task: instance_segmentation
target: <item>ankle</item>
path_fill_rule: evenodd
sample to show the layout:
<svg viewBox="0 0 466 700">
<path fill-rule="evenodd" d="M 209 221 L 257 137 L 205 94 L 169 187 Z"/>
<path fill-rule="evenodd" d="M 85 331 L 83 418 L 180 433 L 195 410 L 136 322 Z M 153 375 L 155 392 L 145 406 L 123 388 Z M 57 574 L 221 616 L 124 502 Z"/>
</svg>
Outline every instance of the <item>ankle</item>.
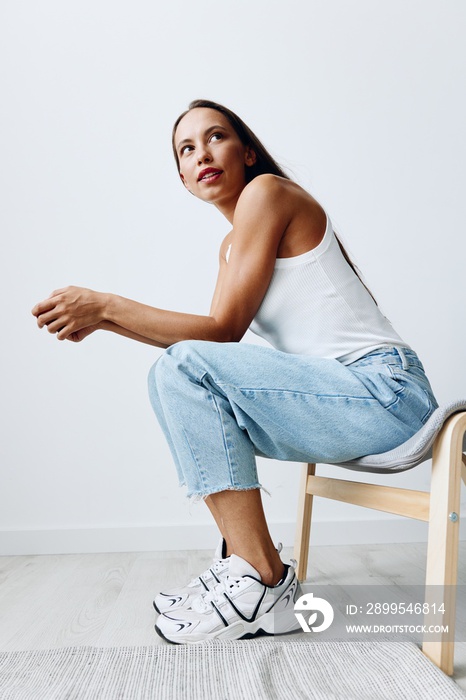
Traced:
<svg viewBox="0 0 466 700">
<path fill-rule="evenodd" d="M 284 574 L 285 568 L 277 550 L 273 545 L 269 548 L 262 548 L 259 543 L 254 543 L 253 546 L 239 547 L 229 550 L 229 553 L 234 553 L 242 558 L 255 568 L 259 574 L 263 583 L 268 586 L 274 586 L 281 580 Z"/>
<path fill-rule="evenodd" d="M 258 570 L 261 576 L 262 583 L 268 586 L 275 586 L 282 580 L 285 575 L 286 569 L 285 565 L 280 561 L 280 565 L 273 568 L 269 569 Z"/>
</svg>

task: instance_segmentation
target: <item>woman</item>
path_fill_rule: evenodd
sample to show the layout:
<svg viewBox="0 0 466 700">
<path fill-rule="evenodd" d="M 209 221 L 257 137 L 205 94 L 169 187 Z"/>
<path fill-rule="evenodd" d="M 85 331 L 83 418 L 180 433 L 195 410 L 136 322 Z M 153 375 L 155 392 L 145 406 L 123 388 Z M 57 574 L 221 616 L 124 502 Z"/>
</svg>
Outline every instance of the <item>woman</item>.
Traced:
<svg viewBox="0 0 466 700">
<path fill-rule="evenodd" d="M 292 609 L 300 589 L 292 566 L 283 564 L 269 534 L 264 515 L 254 455 L 283 460 L 337 463 L 367 454 L 388 451 L 407 440 L 420 429 L 437 405 L 419 359 L 391 326 L 360 279 L 332 229 L 330 219 L 316 200 L 286 176 L 248 127 L 233 112 L 213 102 L 197 100 L 178 118 L 173 130 L 173 148 L 182 184 L 195 196 L 216 206 L 233 227 L 220 246 L 220 268 L 209 316 L 192 315 L 153 308 L 117 296 L 74 287 L 58 290 L 32 310 L 39 325 L 63 340 L 78 341 L 100 328 L 167 349 L 149 372 L 150 400 L 171 448 L 181 484 L 186 484 L 189 497 L 205 499 L 222 535 L 212 567 L 183 588 L 159 594 L 153 604 L 160 613 L 155 629 L 169 641 L 189 644 L 213 638 L 241 639 L 262 632 L 278 634 L 300 629 Z M 248 328 L 270 341 L 272 348 L 239 343 Z"/>
</svg>

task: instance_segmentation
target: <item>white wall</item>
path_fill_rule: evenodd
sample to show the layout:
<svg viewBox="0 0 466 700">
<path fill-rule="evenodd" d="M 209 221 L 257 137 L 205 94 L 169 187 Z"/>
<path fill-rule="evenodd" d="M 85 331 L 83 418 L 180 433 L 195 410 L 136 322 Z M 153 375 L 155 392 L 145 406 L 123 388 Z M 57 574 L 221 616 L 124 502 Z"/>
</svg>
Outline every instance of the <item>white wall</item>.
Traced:
<svg viewBox="0 0 466 700">
<path fill-rule="evenodd" d="M 178 180 L 169 145 L 172 122 L 192 98 L 205 97 L 226 103 L 245 119 L 277 157 L 324 204 L 394 326 L 421 355 L 440 401 L 466 396 L 464 364 L 465 156 L 465 6 L 462 1 L 400 0 L 382 3 L 369 0 L 249 0 L 152 3 L 148 0 L 4 1 L 0 4 L 2 235 L 2 413 L 0 515 L 0 553 L 211 547 L 217 538 L 205 505 L 189 506 L 177 484 L 171 458 L 146 396 L 146 374 L 160 351 L 106 333 L 95 334 L 81 344 L 61 343 L 36 327 L 29 309 L 53 290 L 70 283 L 110 291 L 162 307 L 190 312 L 207 312 L 216 272 L 217 248 L 229 225 L 216 211 L 186 194 Z M 335 503 L 318 503 L 315 542 L 423 539 L 425 528 Z M 259 475 L 273 498 L 263 497 L 274 536 L 292 543 L 299 465 L 262 461 Z M 399 484 L 423 489 L 428 483 L 428 464 L 397 478 Z"/>
</svg>

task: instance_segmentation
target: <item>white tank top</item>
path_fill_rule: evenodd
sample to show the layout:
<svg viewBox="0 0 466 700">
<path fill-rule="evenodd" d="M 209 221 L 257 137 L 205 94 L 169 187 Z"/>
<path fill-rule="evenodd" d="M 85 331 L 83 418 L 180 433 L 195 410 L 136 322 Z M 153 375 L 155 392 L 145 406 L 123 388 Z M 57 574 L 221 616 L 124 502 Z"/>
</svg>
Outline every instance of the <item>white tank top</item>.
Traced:
<svg viewBox="0 0 466 700">
<path fill-rule="evenodd" d="M 330 220 L 327 215 L 326 231 L 320 244 L 312 250 L 292 258 L 277 258 L 271 281 L 260 307 L 250 326 L 251 331 L 264 338 L 275 348 L 283 352 L 335 359 L 347 365 L 378 347 L 388 346 L 409 347 L 395 331 L 345 259 L 334 234 Z"/>
</svg>

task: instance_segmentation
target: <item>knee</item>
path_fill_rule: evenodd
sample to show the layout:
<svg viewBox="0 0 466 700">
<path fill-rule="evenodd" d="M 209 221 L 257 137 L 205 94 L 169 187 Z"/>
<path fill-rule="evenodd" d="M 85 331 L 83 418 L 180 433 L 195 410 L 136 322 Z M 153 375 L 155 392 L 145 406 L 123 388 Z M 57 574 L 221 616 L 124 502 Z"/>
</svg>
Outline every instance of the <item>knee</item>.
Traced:
<svg viewBox="0 0 466 700">
<path fill-rule="evenodd" d="M 216 347 L 217 343 L 199 340 L 184 340 L 170 346 L 165 352 L 158 364 L 157 372 L 160 373 L 170 372 L 174 370 L 184 373 L 190 373 L 194 370 L 197 375 L 197 370 L 209 364 L 211 346 Z"/>
<path fill-rule="evenodd" d="M 197 340 L 183 340 L 171 345 L 165 352 L 163 356 L 165 358 L 169 358 L 176 361 L 177 364 L 181 365 L 186 362 L 191 362 L 197 357 L 201 355 L 203 349 L 207 346 L 213 344 L 207 341 Z"/>
<path fill-rule="evenodd" d="M 203 341 L 185 340 L 172 345 L 165 351 L 151 368 L 149 374 L 149 387 L 156 388 L 162 384 L 170 383 L 174 377 L 190 373 L 190 370 L 196 362 L 198 355 L 196 346 Z"/>
<path fill-rule="evenodd" d="M 199 382 L 205 374 L 210 372 L 218 363 L 216 359 L 222 344 L 210 341 L 196 340 L 184 340 L 170 346 L 152 367 L 150 373 L 151 380 L 160 387 L 187 378 Z"/>
<path fill-rule="evenodd" d="M 167 354 L 166 350 L 156 361 L 151 367 L 148 374 L 148 388 L 150 397 L 158 396 L 161 383 L 164 379 L 172 373 L 171 367 L 171 358 Z"/>
<path fill-rule="evenodd" d="M 183 371 L 184 366 L 189 366 L 189 361 L 186 361 L 189 356 L 188 348 L 178 347 L 189 343 L 191 341 L 183 342 L 169 347 L 156 361 L 151 367 L 149 371 L 147 380 L 149 397 L 154 410 L 165 400 L 166 395 L 176 391 L 178 382 L 183 379 L 183 375 L 187 373 Z"/>
</svg>

